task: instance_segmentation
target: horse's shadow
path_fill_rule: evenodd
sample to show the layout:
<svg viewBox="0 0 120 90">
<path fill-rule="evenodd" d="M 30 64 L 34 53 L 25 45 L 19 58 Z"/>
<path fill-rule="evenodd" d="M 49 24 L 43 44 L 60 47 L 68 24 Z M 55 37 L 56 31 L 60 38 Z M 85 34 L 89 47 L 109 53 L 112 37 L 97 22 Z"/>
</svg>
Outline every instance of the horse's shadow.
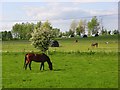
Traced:
<svg viewBox="0 0 120 90">
<path fill-rule="evenodd" d="M 65 69 L 53 69 L 53 71 L 65 71 Z"/>
<path fill-rule="evenodd" d="M 53 69 L 52 71 L 54 72 L 55 70 L 55 72 L 60 71 L 65 71 L 65 69 Z M 39 72 L 46 72 L 51 70 L 42 70 Z"/>
</svg>

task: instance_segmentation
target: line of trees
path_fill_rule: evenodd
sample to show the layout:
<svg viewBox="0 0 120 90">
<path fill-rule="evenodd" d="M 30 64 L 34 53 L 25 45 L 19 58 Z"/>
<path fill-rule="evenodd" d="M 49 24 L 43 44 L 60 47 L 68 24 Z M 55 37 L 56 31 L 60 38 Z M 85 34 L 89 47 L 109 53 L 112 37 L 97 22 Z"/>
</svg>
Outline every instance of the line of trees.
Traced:
<svg viewBox="0 0 120 90">
<path fill-rule="evenodd" d="M 80 35 L 78 36 L 82 35 L 80 34 L 85 35 L 87 29 L 88 35 L 89 36 L 94 35 L 100 33 L 98 34 L 104 35 L 108 35 L 109 34 L 110 36 L 111 33 L 115 34 L 119 34 L 119 31 L 117 30 L 112 31 L 114 32 L 110 31 L 109 31 L 103 28 L 103 26 L 101 29 L 100 23 L 95 15 L 91 20 L 87 22 L 86 20 L 80 20 L 78 23 L 74 20 L 72 21 L 70 27 L 69 31 L 64 33 L 64 35 L 67 35 L 73 37 L 76 35 Z"/>
<path fill-rule="evenodd" d="M 96 17 L 97 16 L 93 17 L 88 23 L 86 20 L 81 20 L 77 23 L 74 19 L 72 22 L 70 26 L 70 28 L 68 32 L 67 33 L 72 37 L 74 37 L 75 34 L 80 36 L 81 34 L 85 34 L 87 28 L 88 32 L 88 34 L 89 36 L 93 34 L 97 34 L 99 29 L 100 29 L 100 25 Z"/>
<path fill-rule="evenodd" d="M 4 31 L 0 32 L 1 35 L 0 38 L 2 38 L 2 40 L 6 40 L 19 39 L 28 40 L 32 37 L 31 33 L 35 31 L 33 30 L 40 28 L 41 27 L 43 23 L 40 21 L 38 22 L 36 23 L 38 24 L 30 23 L 26 22 L 28 23 L 17 23 L 13 26 L 11 31 Z M 59 37 L 60 31 L 61 30 L 57 28 L 53 28 L 51 25 L 52 32 L 54 36 L 55 37 Z"/>
<path fill-rule="evenodd" d="M 112 33 L 115 34 L 119 34 L 119 31 L 118 30 L 110 31 L 107 30 L 102 27 L 101 29 L 100 27 L 100 23 L 95 15 L 91 20 L 87 22 L 86 20 L 81 20 L 78 22 L 77 23 L 74 19 L 71 23 L 69 31 L 64 32 L 64 33 L 59 31 L 61 30 L 57 28 L 53 28 L 51 25 L 51 29 L 54 37 L 59 37 L 66 36 L 75 37 L 73 36 L 78 35 L 80 36 L 81 34 L 84 35 L 86 34 L 86 29 L 88 33 L 88 36 L 90 36 L 94 34 L 98 34 L 99 31 L 99 34 L 103 35 L 107 35 Z M 35 31 L 34 30 L 39 28 L 41 27 L 43 23 L 40 21 L 35 24 L 33 23 L 17 23 L 13 26 L 11 31 L 6 31 L 0 32 L 0 38 L 2 38 L 2 40 L 6 40 L 19 39 L 29 40 L 32 36 L 31 33 Z"/>
<path fill-rule="evenodd" d="M 21 23 L 23 24 L 17 23 L 12 27 L 12 33 L 14 38 L 21 39 L 29 39 L 31 36 L 32 31 L 33 33 L 33 29 L 38 25 L 32 24 L 34 23 L 30 23 L 26 22 L 28 23 Z"/>
<path fill-rule="evenodd" d="M 13 38 L 11 31 L 3 31 L 1 32 L 0 33 L 0 39 L 5 40 L 12 40 Z"/>
<path fill-rule="evenodd" d="M 25 39 L 29 40 L 31 37 L 31 33 L 35 31 L 33 30 L 40 28 L 41 27 L 43 23 L 40 21 L 38 22 L 36 23 L 38 24 L 30 23 L 25 23 L 19 24 L 17 23 L 13 26 L 12 31 L 14 37 L 17 38 L 21 39 Z M 59 36 L 60 29 L 56 28 L 54 28 L 51 26 L 52 31 L 54 36 L 57 37 Z"/>
</svg>

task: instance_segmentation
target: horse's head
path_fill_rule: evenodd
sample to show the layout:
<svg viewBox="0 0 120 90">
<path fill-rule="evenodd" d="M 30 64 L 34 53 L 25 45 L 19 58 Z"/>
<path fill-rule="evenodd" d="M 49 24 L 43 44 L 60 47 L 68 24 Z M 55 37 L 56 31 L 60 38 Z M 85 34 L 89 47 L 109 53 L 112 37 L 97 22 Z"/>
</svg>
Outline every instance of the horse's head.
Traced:
<svg viewBox="0 0 120 90">
<path fill-rule="evenodd" d="M 49 64 L 49 69 L 52 70 L 53 70 L 52 63 Z"/>
</svg>

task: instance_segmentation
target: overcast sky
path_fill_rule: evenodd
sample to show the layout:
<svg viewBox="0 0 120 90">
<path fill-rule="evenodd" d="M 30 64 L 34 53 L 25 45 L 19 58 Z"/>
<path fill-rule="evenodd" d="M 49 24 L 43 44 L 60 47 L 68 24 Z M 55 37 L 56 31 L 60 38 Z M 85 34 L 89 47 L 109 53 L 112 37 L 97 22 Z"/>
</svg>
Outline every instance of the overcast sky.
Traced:
<svg viewBox="0 0 120 90">
<path fill-rule="evenodd" d="M 27 22 L 31 22 L 35 23 L 39 21 L 44 21 L 49 20 L 53 27 L 60 28 L 62 32 L 63 31 L 68 31 L 71 23 L 73 19 L 74 20 L 78 21 L 81 19 L 86 19 L 88 22 L 92 17 L 93 16 L 98 16 L 98 19 L 106 29 L 112 30 L 114 29 L 118 29 L 118 0 L 105 0 L 110 2 L 99 2 L 102 0 L 68 0 L 70 1 L 66 0 L 66 2 L 62 0 L 61 0 L 62 2 L 59 0 L 56 2 L 53 0 L 52 0 L 48 2 L 48 0 L 43 0 L 45 1 L 39 0 L 39 3 L 38 0 L 30 0 L 26 2 L 20 1 L 18 0 L 17 2 L 9 0 L 5 0 L 0 3 L 0 24 L 0 30 L 11 30 L 13 25 L 16 23 Z"/>
</svg>

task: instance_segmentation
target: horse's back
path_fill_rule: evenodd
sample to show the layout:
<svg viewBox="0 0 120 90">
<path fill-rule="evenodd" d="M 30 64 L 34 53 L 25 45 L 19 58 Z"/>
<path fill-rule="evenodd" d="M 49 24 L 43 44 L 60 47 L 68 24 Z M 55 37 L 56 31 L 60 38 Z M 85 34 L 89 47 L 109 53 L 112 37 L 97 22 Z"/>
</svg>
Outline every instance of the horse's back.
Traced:
<svg viewBox="0 0 120 90">
<path fill-rule="evenodd" d="M 46 54 L 42 53 L 40 54 L 36 54 L 36 57 L 43 61 L 45 60 L 49 60 L 49 58 Z"/>
<path fill-rule="evenodd" d="M 47 55 L 43 53 L 40 54 L 28 53 L 27 52 L 26 56 L 29 60 L 37 62 L 44 62 L 50 60 L 48 56 Z"/>
</svg>

